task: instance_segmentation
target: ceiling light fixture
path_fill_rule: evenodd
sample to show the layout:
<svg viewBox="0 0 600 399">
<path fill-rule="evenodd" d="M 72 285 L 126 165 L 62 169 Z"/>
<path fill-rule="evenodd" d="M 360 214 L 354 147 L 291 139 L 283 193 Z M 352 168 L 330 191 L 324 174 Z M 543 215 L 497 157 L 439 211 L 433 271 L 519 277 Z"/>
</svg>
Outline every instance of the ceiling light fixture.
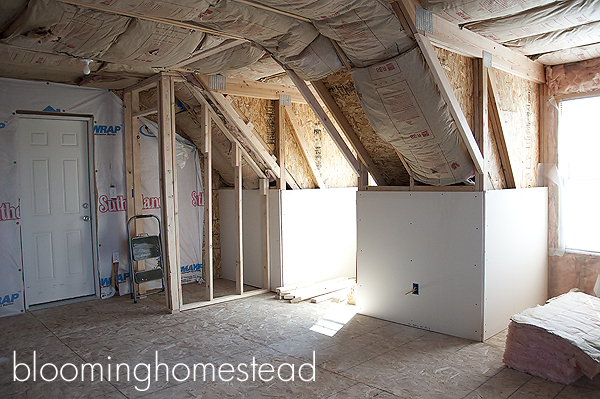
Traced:
<svg viewBox="0 0 600 399">
<path fill-rule="evenodd" d="M 90 70 L 89 64 L 94 61 L 91 59 L 81 59 L 81 61 L 85 64 L 83 69 L 83 73 L 86 75 L 90 74 L 91 71 Z"/>
</svg>

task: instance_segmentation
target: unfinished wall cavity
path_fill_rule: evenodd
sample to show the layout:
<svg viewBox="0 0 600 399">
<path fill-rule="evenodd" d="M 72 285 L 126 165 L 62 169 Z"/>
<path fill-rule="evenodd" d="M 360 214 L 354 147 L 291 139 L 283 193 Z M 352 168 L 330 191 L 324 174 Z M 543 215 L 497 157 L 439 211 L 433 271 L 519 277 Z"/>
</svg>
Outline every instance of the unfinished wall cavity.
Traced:
<svg viewBox="0 0 600 399">
<path fill-rule="evenodd" d="M 349 72 L 341 71 L 324 79 L 324 83 L 337 104 L 357 135 L 376 166 L 385 177 L 386 183 L 393 186 L 409 185 L 409 176 L 393 146 L 378 136 L 370 124 L 358 97 L 352 77 Z"/>
<path fill-rule="evenodd" d="M 493 68 L 490 72 L 490 78 L 494 81 L 497 92 L 496 101 L 498 105 L 506 142 L 516 185 L 517 188 L 537 187 L 537 166 L 540 161 L 539 152 L 539 85 L 533 82 Z"/>
<path fill-rule="evenodd" d="M 296 138 L 294 134 L 299 135 L 302 141 L 307 145 L 306 152 L 312 158 L 326 187 L 352 187 L 357 185 L 356 177 L 348 163 L 318 119 L 307 104 L 293 103 L 292 110 L 298 131 L 288 116 L 284 115 L 285 120 L 283 125 L 285 145 L 286 167 L 300 188 L 313 188 L 317 187 L 309 165 L 305 158 L 301 144 Z M 276 117 L 275 113 L 276 101 L 237 96 L 229 96 L 234 104 L 254 127 L 254 131 L 258 134 L 271 153 L 275 153 L 275 141 Z"/>
</svg>

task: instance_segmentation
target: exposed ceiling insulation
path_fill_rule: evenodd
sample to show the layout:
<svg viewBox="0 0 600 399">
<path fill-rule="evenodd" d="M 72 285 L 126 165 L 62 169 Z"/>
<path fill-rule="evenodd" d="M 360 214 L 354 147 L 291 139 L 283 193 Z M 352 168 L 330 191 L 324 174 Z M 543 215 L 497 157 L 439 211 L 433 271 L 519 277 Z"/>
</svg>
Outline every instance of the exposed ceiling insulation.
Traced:
<svg viewBox="0 0 600 399">
<path fill-rule="evenodd" d="M 514 0 L 510 1 L 500 0 L 475 1 L 471 0 L 423 0 L 422 6 L 444 18 L 461 26 L 524 54 L 547 65 L 554 65 L 600 57 L 600 0 Z"/>
<path fill-rule="evenodd" d="M 463 141 L 457 139 L 455 125 L 418 138 L 437 137 L 440 151 L 426 161 L 421 146 L 406 145 L 424 130 L 414 131 L 415 120 L 405 124 L 404 117 L 423 117 L 407 111 L 417 109 L 416 103 L 404 110 L 394 105 L 398 100 L 394 95 L 377 103 L 378 92 L 394 86 L 397 93 L 405 93 L 393 78 L 382 89 L 381 82 L 368 86 L 363 78 L 415 49 L 417 44 L 396 14 L 390 0 L 285 0 L 172 0 L 168 2 L 152 0 L 19 0 L 0 3 L 0 76 L 27 79 L 45 80 L 112 89 L 121 89 L 163 70 L 197 72 L 207 74 L 219 73 L 234 81 L 291 85 L 283 67 L 293 71 L 303 80 L 317 81 L 333 76 L 346 76 L 345 83 L 335 77 L 327 86 L 347 118 L 351 114 L 344 106 L 361 104 L 365 110 L 358 120 L 351 120 L 352 127 L 375 164 L 386 177 L 386 184 L 405 184 L 407 175 L 402 163 L 407 164 L 415 179 L 432 184 L 449 184 L 467 181 L 474 165 L 465 165 L 467 159 Z M 452 23 L 471 30 L 546 64 L 554 64 L 600 56 L 600 0 L 553 1 L 549 0 L 460 0 L 456 1 L 424 0 L 420 4 Z M 361 86 L 350 102 L 335 93 L 336 88 L 355 84 L 345 71 L 351 71 Z M 447 123 L 433 123 L 433 127 L 452 124 L 457 116 L 441 109 Z M 416 68 L 430 74 L 427 64 L 421 61 L 422 54 L 415 59 Z M 92 59 L 90 75 L 84 77 L 82 59 Z M 390 121 L 384 122 L 384 111 L 392 116 Z M 419 4 L 414 0 L 405 0 L 404 5 Z M 431 124 L 420 121 L 421 126 L 429 128 Z M 444 166 L 432 158 L 444 159 Z M 458 177 L 455 168 L 462 169 Z"/>
</svg>

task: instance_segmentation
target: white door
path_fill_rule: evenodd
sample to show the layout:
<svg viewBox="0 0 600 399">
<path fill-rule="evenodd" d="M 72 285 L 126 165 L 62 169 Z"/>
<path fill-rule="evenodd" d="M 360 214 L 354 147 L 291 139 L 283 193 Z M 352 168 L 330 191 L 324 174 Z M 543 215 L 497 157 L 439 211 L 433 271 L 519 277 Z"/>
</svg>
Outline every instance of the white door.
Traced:
<svg viewBox="0 0 600 399">
<path fill-rule="evenodd" d="M 27 306 L 93 294 L 95 290 L 93 269 L 91 212 L 88 158 L 88 122 L 85 118 L 20 116 L 19 121 L 19 150 L 18 159 L 21 187 L 20 205 L 22 228 L 22 249 L 26 302 Z"/>
</svg>

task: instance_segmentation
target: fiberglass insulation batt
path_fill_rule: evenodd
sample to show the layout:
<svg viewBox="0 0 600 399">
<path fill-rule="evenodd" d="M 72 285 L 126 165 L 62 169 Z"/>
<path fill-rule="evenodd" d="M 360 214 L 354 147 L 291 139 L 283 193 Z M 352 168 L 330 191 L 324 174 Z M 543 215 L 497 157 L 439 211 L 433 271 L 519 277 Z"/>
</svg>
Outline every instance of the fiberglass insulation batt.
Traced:
<svg viewBox="0 0 600 399">
<path fill-rule="evenodd" d="M 551 299 L 546 305 L 528 309 L 511 317 L 503 361 L 507 366 L 548 380 L 565 384 L 573 383 L 585 374 L 590 379 L 600 372 L 600 298 L 573 291 Z"/>
<path fill-rule="evenodd" d="M 423 183 L 440 186 L 463 182 L 474 175 L 474 166 L 459 133 L 458 128 L 451 115 L 448 106 L 442 98 L 431 73 L 419 49 L 415 48 L 397 57 L 369 67 L 352 70 L 352 76 L 363 107 L 370 123 L 380 137 L 391 144 L 404 158 L 415 179 Z"/>
</svg>

